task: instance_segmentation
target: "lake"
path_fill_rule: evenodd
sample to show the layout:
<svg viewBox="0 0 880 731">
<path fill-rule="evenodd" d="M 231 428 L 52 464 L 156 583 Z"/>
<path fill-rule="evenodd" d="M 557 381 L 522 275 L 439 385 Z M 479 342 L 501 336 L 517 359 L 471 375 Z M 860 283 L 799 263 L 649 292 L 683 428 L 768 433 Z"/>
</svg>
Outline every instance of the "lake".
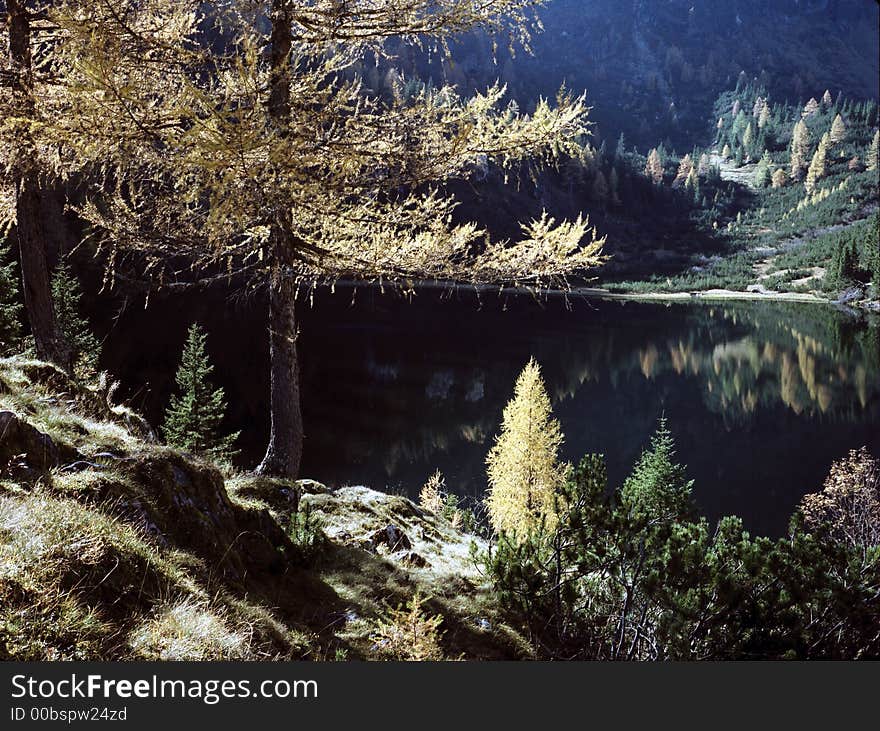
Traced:
<svg viewBox="0 0 880 731">
<path fill-rule="evenodd" d="M 621 484 L 648 441 L 661 414 L 666 415 L 676 440 L 679 460 L 688 466 L 699 508 L 710 519 L 737 513 L 753 533 L 781 535 L 801 495 L 819 489 L 832 461 L 864 444 L 880 456 L 880 332 L 876 318 L 871 323 L 822 305 L 765 302 L 728 304 L 613 302 L 578 299 L 537 302 L 532 298 L 422 292 L 410 301 L 365 287 L 356 292 L 340 289 L 335 295 L 320 294 L 312 308 L 303 307 L 300 346 L 306 439 L 302 475 L 334 485 L 362 484 L 415 497 L 432 471 L 441 470 L 451 491 L 479 500 L 486 487 L 484 462 L 518 374 L 531 355 L 541 364 L 555 411 L 565 435 L 564 458 L 574 462 L 589 451 L 606 454 L 611 485 Z M 195 319 L 207 328 L 217 384 L 226 388 L 230 428 L 241 429 L 241 465 L 252 466 L 261 458 L 268 432 L 268 354 L 264 304 L 251 299 L 229 301 L 194 296 L 185 302 L 175 297 L 151 300 L 150 309 L 127 307 L 105 342 L 102 366 L 123 378 L 125 395 L 157 425 L 168 399 L 187 326 Z"/>
<path fill-rule="evenodd" d="M 486 487 L 484 462 L 520 369 L 532 355 L 539 361 L 565 438 L 564 458 L 573 462 L 590 451 L 605 454 L 612 486 L 621 484 L 650 437 L 660 415 L 665 414 L 677 443 L 678 459 L 688 467 L 699 509 L 710 519 L 737 513 L 754 534 L 781 535 L 801 495 L 819 489 L 832 461 L 864 444 L 880 455 L 880 341 L 877 326 L 824 306 L 785 303 L 659 304 L 582 300 L 539 302 L 526 298 L 420 295 L 410 303 L 360 290 L 356 309 L 348 306 L 351 292 L 330 298 L 305 315 L 301 343 L 306 441 L 303 475 L 334 485 L 362 484 L 415 497 L 430 473 L 439 468 L 453 492 L 479 500 Z"/>
</svg>

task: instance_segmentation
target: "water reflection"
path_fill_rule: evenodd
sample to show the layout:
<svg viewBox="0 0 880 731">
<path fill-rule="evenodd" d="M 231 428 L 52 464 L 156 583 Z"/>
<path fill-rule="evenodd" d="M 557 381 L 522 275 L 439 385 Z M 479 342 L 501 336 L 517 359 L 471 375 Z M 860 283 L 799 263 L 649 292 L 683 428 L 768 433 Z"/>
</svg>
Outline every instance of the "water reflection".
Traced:
<svg viewBox="0 0 880 731">
<path fill-rule="evenodd" d="M 611 480 L 622 480 L 650 433 L 658 414 L 666 412 L 678 437 L 679 453 L 698 482 L 697 499 L 708 516 L 737 512 L 761 532 L 779 532 L 799 496 L 817 487 L 830 461 L 852 446 L 867 443 L 880 452 L 880 340 L 877 323 L 857 320 L 827 308 L 746 303 L 724 306 L 575 303 L 573 308 L 517 302 L 476 312 L 473 303 L 430 302 L 369 310 L 334 310 L 332 304 L 311 315 L 304 330 L 307 441 L 305 472 L 331 483 L 359 482 L 413 493 L 436 467 L 446 472 L 448 483 L 463 494 L 479 496 L 485 488 L 483 463 L 518 371 L 532 354 L 541 362 L 566 438 L 567 458 L 576 459 L 588 450 L 607 453 Z"/>
</svg>

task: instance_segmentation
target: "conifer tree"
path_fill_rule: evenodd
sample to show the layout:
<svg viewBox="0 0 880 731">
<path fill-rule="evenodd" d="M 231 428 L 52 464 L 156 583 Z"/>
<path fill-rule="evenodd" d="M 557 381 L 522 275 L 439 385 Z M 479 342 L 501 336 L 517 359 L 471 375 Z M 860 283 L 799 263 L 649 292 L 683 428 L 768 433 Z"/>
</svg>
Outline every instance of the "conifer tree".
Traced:
<svg viewBox="0 0 880 731">
<path fill-rule="evenodd" d="M 878 154 L 880 154 L 880 130 L 876 130 L 867 156 L 866 164 L 867 162 L 867 170 L 871 170 L 874 171 L 878 169 Z"/>
<path fill-rule="evenodd" d="M 763 108 L 765 102 L 759 95 L 755 100 L 753 107 L 752 115 L 755 119 L 759 117 Z"/>
<path fill-rule="evenodd" d="M 831 143 L 837 144 L 845 141 L 847 134 L 846 126 L 840 114 L 837 114 L 834 119 L 830 129 L 829 138 Z"/>
<path fill-rule="evenodd" d="M 743 135 L 742 142 L 743 150 L 744 154 L 747 159 L 751 159 L 752 147 L 754 140 L 754 132 L 752 124 L 749 122 Z"/>
<path fill-rule="evenodd" d="M 81 312 L 81 303 L 83 294 L 79 281 L 66 262 L 62 258 L 53 273 L 51 283 L 52 298 L 58 325 L 71 350 L 73 367 L 83 375 L 95 374 L 100 354 L 100 344 L 92 332 L 88 322 Z"/>
<path fill-rule="evenodd" d="M 805 182 L 805 188 L 808 193 L 813 193 L 818 182 L 826 174 L 827 154 L 829 144 L 829 136 L 826 132 L 822 137 L 818 147 L 811 161 Z"/>
<path fill-rule="evenodd" d="M 239 434 L 222 436 L 221 426 L 226 410 L 225 394 L 222 388 L 214 388 L 209 380 L 214 368 L 210 361 L 206 348 L 207 333 L 197 324 L 193 324 L 188 332 L 176 378 L 178 393 L 172 396 L 165 415 L 163 433 L 167 443 L 171 446 L 212 458 L 228 460 L 235 455 L 232 446 Z"/>
<path fill-rule="evenodd" d="M 625 482 L 620 493 L 622 507 L 632 516 L 654 523 L 663 521 L 680 520 L 692 514 L 693 508 L 691 496 L 693 481 L 687 479 L 684 467 L 674 461 L 675 455 L 674 442 L 665 417 L 661 417 L 656 431 L 651 439 L 649 448 L 643 452 L 632 473 Z"/>
<path fill-rule="evenodd" d="M 771 117 L 770 108 L 766 101 L 762 107 L 758 120 L 758 128 L 763 130 L 769 122 Z"/>
<path fill-rule="evenodd" d="M 813 116 L 818 113 L 820 108 L 819 104 L 815 98 L 811 98 L 806 104 L 803 110 L 802 115 L 803 118 L 808 118 Z"/>
<path fill-rule="evenodd" d="M 699 178 L 695 167 L 691 167 L 684 184 L 685 189 L 689 190 L 694 194 L 695 198 L 698 197 L 699 187 Z"/>
<path fill-rule="evenodd" d="M 10 253 L 8 245 L 0 239 L 0 356 L 11 354 L 21 345 L 21 305 L 19 301 L 19 293 L 18 278 L 14 262 L 10 261 Z"/>
<path fill-rule="evenodd" d="M 662 183 L 663 179 L 663 167 L 660 156 L 660 155 L 656 147 L 649 152 L 645 169 L 645 174 L 653 183 L 658 185 Z"/>
<path fill-rule="evenodd" d="M 607 180 L 601 170 L 597 170 L 592 186 L 592 198 L 599 203 L 604 205 L 607 201 L 609 192 Z"/>
<path fill-rule="evenodd" d="M 612 167 L 609 178 L 610 197 L 612 205 L 619 206 L 621 202 L 619 195 L 619 177 L 616 168 Z"/>
<path fill-rule="evenodd" d="M 626 154 L 626 149 L 625 138 L 624 133 L 621 132 L 617 142 L 615 153 L 615 160 L 619 162 L 625 158 Z"/>
<path fill-rule="evenodd" d="M 409 48 L 440 49 L 469 30 L 480 29 L 524 47 L 538 25 L 534 0 L 442 0 L 245 0 L 210 4 L 196 0 L 66 0 L 34 3 L 52 38 L 39 44 L 41 74 L 32 96 L 39 106 L 32 116 L 0 89 L 0 186 L 7 186 L 6 154 L 23 130 L 37 135 L 30 149 L 44 154 L 47 166 L 61 184 L 70 181 L 83 195 L 77 212 L 111 262 L 120 263 L 130 254 L 150 273 L 141 283 L 158 290 L 188 266 L 187 285 L 195 279 L 215 281 L 219 267 L 234 280 L 266 291 L 269 350 L 269 438 L 260 473 L 295 478 L 301 463 L 303 435 L 297 342 L 299 294 L 318 284 L 343 279 L 408 286 L 414 279 L 440 279 L 478 284 L 527 284 L 531 287 L 564 286 L 568 278 L 600 263 L 601 240 L 586 220 L 558 221 L 547 214 L 522 222 L 520 236 L 493 241 L 478 223 L 454 221 L 455 195 L 444 184 L 473 178 L 486 163 L 506 170 L 555 163 L 578 152 L 589 125 L 585 98 L 561 92 L 554 103 L 542 101 L 528 114 L 520 112 L 500 83 L 467 98 L 448 85 L 404 95 L 405 80 L 398 73 L 389 94 L 370 91 L 367 60 L 384 55 L 391 38 L 403 56 Z M 81 186 L 84 169 L 115 184 Z M 0 227 L 7 218 L 5 197 L 0 194 Z M 110 265 L 108 279 L 122 273 Z"/>
<path fill-rule="evenodd" d="M 810 149 L 810 138 L 809 131 L 803 120 L 799 120 L 796 124 L 793 130 L 791 145 L 790 172 L 790 177 L 794 180 L 800 180 L 806 167 Z"/>
<path fill-rule="evenodd" d="M 487 458 L 489 488 L 487 504 L 492 525 L 499 532 L 515 532 L 522 538 L 542 524 L 551 530 L 555 522 L 554 497 L 564 478 L 565 468 L 559 461 L 558 454 L 563 438 L 558 421 L 552 418 L 551 404 L 537 362 L 532 358 L 518 377 L 513 398 L 504 409 L 502 428 Z"/>
<path fill-rule="evenodd" d="M 730 159 L 731 155 L 731 150 L 729 144 L 725 144 L 722 150 L 721 155 L 722 159 L 726 161 Z"/>
<path fill-rule="evenodd" d="M 779 188 L 784 187 L 787 181 L 788 177 L 784 170 L 780 168 L 773 172 L 771 177 L 772 183 L 772 188 Z"/>
<path fill-rule="evenodd" d="M 677 173 L 672 185 L 675 188 L 684 184 L 694 167 L 693 161 L 690 154 L 686 154 L 680 161 Z"/>
<path fill-rule="evenodd" d="M 765 188 L 770 183 L 771 179 L 770 167 L 772 163 L 769 153 L 765 150 L 755 172 L 755 185 L 759 188 Z"/>
<path fill-rule="evenodd" d="M 827 108 L 831 106 L 833 102 L 830 90 L 826 89 L 823 95 L 822 101 L 823 105 Z"/>
</svg>

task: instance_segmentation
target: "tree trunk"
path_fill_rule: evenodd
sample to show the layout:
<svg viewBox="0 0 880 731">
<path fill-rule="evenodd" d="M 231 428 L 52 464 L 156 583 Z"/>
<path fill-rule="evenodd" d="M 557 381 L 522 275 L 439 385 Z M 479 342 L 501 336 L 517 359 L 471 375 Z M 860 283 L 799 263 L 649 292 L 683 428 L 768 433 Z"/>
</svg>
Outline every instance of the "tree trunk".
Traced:
<svg viewBox="0 0 880 731">
<path fill-rule="evenodd" d="M 39 189 L 33 175 L 25 174 L 18 182 L 16 192 L 16 228 L 19 244 L 24 299 L 30 327 L 35 340 L 38 357 L 55 364 L 69 372 L 72 368 L 72 352 L 58 325 L 55 314 L 44 247 L 44 238 L 40 223 L 41 210 Z"/>
<path fill-rule="evenodd" d="M 42 216 L 41 193 L 36 173 L 26 167 L 30 163 L 25 159 L 16 175 L 16 228 L 19 245 L 25 307 L 39 357 L 70 371 L 72 367 L 72 354 L 55 316 L 44 246 L 45 242 L 41 224 Z M 9 59 L 11 68 L 18 73 L 12 89 L 21 98 L 24 111 L 33 111 L 32 91 L 33 87 L 29 12 L 22 0 L 7 0 L 7 21 L 9 37 Z"/>
<path fill-rule="evenodd" d="M 271 423 L 269 443 L 265 457 L 256 471 L 260 474 L 296 479 L 299 473 L 303 443 L 303 428 L 300 399 L 298 358 L 296 347 L 296 286 L 291 276 L 291 239 L 289 211 L 276 211 L 276 220 L 272 227 L 272 247 L 275 271 L 270 278 L 269 291 L 269 313 L 271 389 L 270 408 Z M 284 135 L 289 127 L 291 112 L 290 99 L 292 31 L 289 0 L 273 0 L 271 16 L 270 60 L 271 68 L 268 109 L 271 120 L 279 134 Z"/>
<path fill-rule="evenodd" d="M 301 412 L 298 359 L 296 345 L 297 334 L 295 317 L 296 291 L 294 283 L 289 278 L 282 278 L 271 286 L 269 311 L 271 376 L 271 424 L 269 444 L 266 454 L 256 472 L 264 475 L 291 478 L 298 477 L 301 460 L 303 441 L 303 424 Z"/>
</svg>

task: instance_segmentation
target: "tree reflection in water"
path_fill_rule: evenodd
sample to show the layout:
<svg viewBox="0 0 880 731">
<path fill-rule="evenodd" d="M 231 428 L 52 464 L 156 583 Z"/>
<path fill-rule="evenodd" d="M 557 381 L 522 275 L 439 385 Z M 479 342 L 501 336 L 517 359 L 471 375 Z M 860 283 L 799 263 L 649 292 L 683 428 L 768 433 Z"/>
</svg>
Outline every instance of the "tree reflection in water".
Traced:
<svg viewBox="0 0 880 731">
<path fill-rule="evenodd" d="M 695 497 L 707 516 L 738 512 L 755 531 L 778 535 L 800 496 L 818 487 L 832 460 L 865 443 L 880 453 L 880 339 L 877 322 L 816 306 L 768 303 L 717 305 L 571 302 L 571 306 L 515 300 L 477 310 L 472 303 L 429 301 L 415 304 L 397 303 L 371 311 L 318 306 L 303 331 L 311 358 L 303 372 L 308 439 L 304 474 L 333 484 L 364 483 L 413 495 L 436 468 L 442 469 L 452 490 L 478 499 L 485 487 L 484 460 L 519 371 L 532 354 L 539 360 L 566 437 L 565 456 L 572 460 L 594 450 L 607 454 L 611 483 L 620 483 L 654 429 L 656 418 L 664 411 L 677 438 L 680 457 L 697 481 Z"/>
</svg>

